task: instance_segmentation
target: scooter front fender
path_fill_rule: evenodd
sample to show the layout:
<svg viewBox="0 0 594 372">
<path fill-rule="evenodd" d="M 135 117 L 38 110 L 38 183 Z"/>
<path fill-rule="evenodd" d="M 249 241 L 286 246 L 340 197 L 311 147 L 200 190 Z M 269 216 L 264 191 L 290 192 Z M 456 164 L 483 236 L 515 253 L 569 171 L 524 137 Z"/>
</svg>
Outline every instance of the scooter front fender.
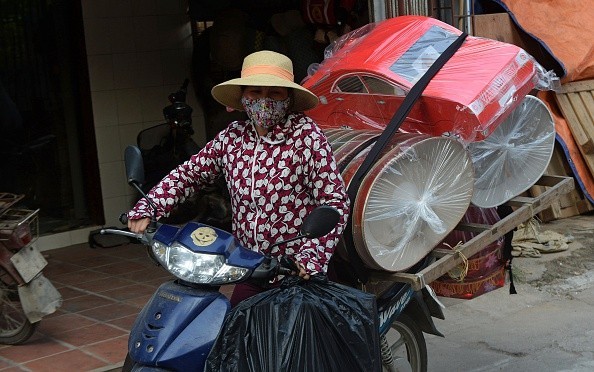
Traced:
<svg viewBox="0 0 594 372">
<path fill-rule="evenodd" d="M 428 290 L 424 289 L 421 291 L 416 291 L 410 301 L 405 311 L 420 327 L 423 332 L 434 335 L 444 337 L 444 336 L 437 328 L 432 318 L 434 316 L 441 319 L 444 319 L 443 313 L 432 297 L 425 293 Z"/>
<path fill-rule="evenodd" d="M 132 328 L 128 344 L 129 355 L 134 362 L 141 365 L 173 370 L 194 371 L 202 371 L 207 357 L 214 342 L 220 331 L 226 315 L 230 308 L 230 304 L 227 298 L 215 289 L 200 289 L 181 285 L 174 281 L 169 281 L 160 286 L 140 313 Z"/>
</svg>

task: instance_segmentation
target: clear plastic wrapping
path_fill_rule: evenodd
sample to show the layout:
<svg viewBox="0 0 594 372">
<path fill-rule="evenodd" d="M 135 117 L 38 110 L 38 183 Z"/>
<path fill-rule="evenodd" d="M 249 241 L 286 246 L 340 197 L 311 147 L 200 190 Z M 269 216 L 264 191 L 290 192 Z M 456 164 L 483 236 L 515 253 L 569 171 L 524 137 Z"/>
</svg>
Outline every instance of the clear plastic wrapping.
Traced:
<svg viewBox="0 0 594 372">
<path fill-rule="evenodd" d="M 466 257 L 465 264 L 460 264 L 445 275 L 432 282 L 431 286 L 439 296 L 467 299 L 471 299 L 501 287 L 505 284 L 505 263 L 502 257 L 502 249 L 504 245 L 504 236 L 489 244 L 480 251 L 471 257 Z M 461 222 L 488 225 L 492 225 L 501 220 L 495 208 L 481 208 L 471 205 L 464 216 Z M 435 248 L 456 249 L 457 244 L 463 244 L 474 238 L 478 233 L 454 230 Z"/>
<path fill-rule="evenodd" d="M 328 47 L 325 61 L 310 68 L 310 75 L 302 84 L 320 97 L 320 105 L 307 113 L 324 128 L 383 129 L 390 120 L 410 89 L 441 54 L 461 33 L 458 29 L 433 18 L 414 16 L 400 16 L 364 26 L 343 36 Z M 403 132 L 454 136 L 466 143 L 482 140 L 490 135 L 495 129 L 532 89 L 553 89 L 558 82 L 552 72 L 547 72 L 527 53 L 517 46 L 488 39 L 468 36 L 462 46 L 431 81 L 401 127 Z"/>
<path fill-rule="evenodd" d="M 461 143 L 451 138 L 439 137 L 432 137 L 425 135 L 397 134 L 378 160 L 363 179 L 351 212 L 353 216 L 353 235 L 357 252 L 369 268 L 395 272 L 406 270 L 420 260 L 454 228 L 463 216 L 469 206 L 473 188 L 473 167 L 467 152 Z M 372 145 L 359 153 L 342 172 L 345 183 L 350 184 L 353 176 Z"/>
<path fill-rule="evenodd" d="M 477 206 L 487 208 L 498 206 L 527 190 L 538 181 L 545 171 L 553 153 L 556 133 L 552 116 L 545 104 L 535 96 L 526 96 L 521 103 L 489 137 L 482 141 L 469 144 L 468 148 L 470 152 L 475 169 L 475 187 L 472 203 Z"/>
<path fill-rule="evenodd" d="M 481 251 L 470 257 L 466 257 L 467 261 L 467 265 L 461 264 L 437 280 L 446 283 L 471 281 L 492 273 L 503 265 L 502 254 L 502 250 L 504 243 L 504 238 L 503 236 L 484 247 Z M 461 222 L 479 224 L 491 226 L 500 221 L 500 217 L 497 212 L 497 208 L 482 208 L 470 205 Z M 444 249 L 457 250 L 459 245 L 464 244 L 480 233 L 458 230 L 454 230 L 435 248 Z"/>
<path fill-rule="evenodd" d="M 534 185 L 543 174 L 552 155 L 555 138 L 555 130 L 550 112 L 540 100 L 528 94 L 533 89 L 557 89 L 559 81 L 553 72 L 547 72 L 529 55 L 517 46 L 483 38 L 468 36 L 462 46 L 431 81 L 400 127 L 400 133 L 396 134 L 364 179 L 352 206 L 353 230 L 357 252 L 367 266 L 378 270 L 403 271 L 418 262 L 456 226 L 466 211 L 471 200 L 476 207 L 489 208 L 499 206 Z M 348 186 L 377 137 L 390 121 L 411 88 L 439 56 L 462 32 L 431 17 L 403 16 L 367 25 L 344 36 L 328 47 L 325 61 L 310 68 L 310 75 L 302 84 L 320 97 L 320 105 L 308 112 L 328 134 L 340 165 L 343 178 Z M 368 132 L 368 139 L 351 144 L 359 135 L 354 132 Z"/>
<path fill-rule="evenodd" d="M 381 133 L 378 131 L 368 131 L 358 130 L 355 136 L 347 142 L 341 143 L 332 142 L 332 148 L 336 147 L 334 154 L 339 170 L 343 170 L 358 153 L 363 150 L 371 144 L 374 143 Z"/>
<path fill-rule="evenodd" d="M 537 97 L 528 96 L 486 140 L 469 144 L 465 150 L 463 143 L 452 138 L 398 133 L 387 144 L 378 160 L 363 180 L 352 208 L 355 243 L 357 252 L 367 266 L 379 270 L 402 271 L 416 263 L 453 229 L 467 212 L 469 200 L 478 207 L 493 208 L 516 196 L 530 187 L 543 175 L 552 154 L 555 138 L 555 131 L 549 111 Z M 336 158 L 347 188 L 381 132 L 372 130 L 327 129 L 327 134 L 332 147 L 336 149 Z M 495 256 L 494 249 L 489 256 Z"/>
</svg>

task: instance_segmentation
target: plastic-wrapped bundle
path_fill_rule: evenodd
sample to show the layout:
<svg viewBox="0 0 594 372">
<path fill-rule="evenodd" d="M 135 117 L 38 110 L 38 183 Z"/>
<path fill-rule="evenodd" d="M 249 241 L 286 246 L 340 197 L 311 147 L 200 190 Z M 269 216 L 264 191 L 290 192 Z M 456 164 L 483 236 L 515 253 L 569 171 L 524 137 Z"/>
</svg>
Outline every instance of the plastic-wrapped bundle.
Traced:
<svg viewBox="0 0 594 372">
<path fill-rule="evenodd" d="M 333 129 L 328 138 L 330 144 L 333 150 L 338 168 L 342 170 L 357 154 L 369 146 L 382 133 L 379 131 L 359 130 L 341 129 Z M 339 133 L 351 133 L 351 135 L 346 138 L 342 136 L 338 137 Z"/>
<path fill-rule="evenodd" d="M 436 19 L 418 16 L 400 16 L 364 26 L 343 36 L 328 47 L 324 61 L 311 71 L 316 71 L 302 83 L 320 98 L 320 105 L 307 112 L 322 128 L 383 129 L 391 119 L 412 87 L 451 43 L 460 35 L 461 31 Z M 552 72 L 545 72 L 533 57 L 517 46 L 489 39 L 468 36 L 461 47 L 431 81 L 400 127 L 402 131 L 410 133 L 421 133 L 439 136 L 446 134 L 462 139 L 465 143 L 482 140 L 490 135 L 495 129 L 532 89 L 551 89 L 558 81 Z"/>
<path fill-rule="evenodd" d="M 307 282 L 294 277 L 285 279 L 281 286 L 250 298 L 237 305 L 227 316 L 224 326 L 208 356 L 205 371 L 253 371 L 257 372 L 296 371 L 300 372 L 337 371 L 381 371 L 379 348 L 379 322 L 374 295 L 314 276 Z"/>
<path fill-rule="evenodd" d="M 471 257 L 466 258 L 468 264 L 466 268 L 460 265 L 437 281 L 451 282 L 452 280 L 463 281 L 473 280 L 492 273 L 503 265 L 502 256 L 502 250 L 504 242 L 504 237 L 501 237 L 483 248 L 483 249 Z M 501 220 L 495 208 L 481 208 L 471 205 L 461 220 L 465 223 L 472 223 L 486 225 L 493 225 Z M 457 230 L 453 230 L 436 248 L 443 249 L 455 249 L 458 244 L 463 244 L 474 238 L 478 233 Z"/>
<path fill-rule="evenodd" d="M 468 208 L 473 190 L 473 169 L 469 155 L 460 142 L 450 138 L 423 135 L 399 134 L 394 137 L 394 145 L 384 153 L 364 178 L 352 208 L 353 222 L 353 235 L 357 252 L 364 262 L 370 268 L 395 272 L 405 270 L 421 260 L 427 254 L 458 224 Z M 366 153 L 362 151 L 345 169 L 342 174 L 348 185 Z"/>
<path fill-rule="evenodd" d="M 436 280 L 431 283 L 431 287 L 433 288 L 437 295 L 447 297 L 465 299 L 472 299 L 501 287 L 505 286 L 506 272 L 504 265 L 498 265 L 495 270 L 487 274 L 482 275 L 476 278 L 462 282 L 454 280 Z"/>
<path fill-rule="evenodd" d="M 432 282 L 431 286 L 439 296 L 467 299 L 471 299 L 493 290 L 505 286 L 505 263 L 502 258 L 502 250 L 504 243 L 504 237 L 501 237 L 471 257 L 467 259 L 467 267 L 460 265 L 443 276 Z M 492 225 L 501 220 L 495 208 L 481 208 L 471 205 L 461 221 L 468 223 L 474 223 L 486 225 Z M 454 248 L 459 243 L 466 243 L 475 237 L 479 233 L 466 232 L 453 230 L 437 248 Z"/>
<path fill-rule="evenodd" d="M 351 159 L 355 155 L 366 145 L 370 143 L 382 133 L 380 131 L 354 130 L 342 129 L 341 131 L 345 134 L 329 141 L 332 147 L 336 161 L 340 169 L 340 164 L 344 164 L 348 163 L 347 159 Z"/>
<path fill-rule="evenodd" d="M 470 152 L 475 169 L 475 187 L 472 203 L 477 206 L 487 208 L 498 206 L 527 190 L 536 183 L 543 174 L 550 160 L 554 150 L 555 136 L 555 130 L 552 116 L 545 104 L 535 96 L 526 96 L 521 103 L 489 137 L 482 141 L 469 144 L 468 148 Z"/>
</svg>

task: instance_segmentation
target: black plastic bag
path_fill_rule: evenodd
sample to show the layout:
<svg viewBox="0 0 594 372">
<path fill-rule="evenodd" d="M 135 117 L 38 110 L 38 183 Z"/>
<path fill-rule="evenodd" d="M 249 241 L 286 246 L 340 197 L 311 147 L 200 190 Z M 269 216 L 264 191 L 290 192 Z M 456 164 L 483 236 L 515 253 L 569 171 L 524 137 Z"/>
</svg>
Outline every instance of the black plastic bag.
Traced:
<svg viewBox="0 0 594 372">
<path fill-rule="evenodd" d="M 315 276 L 307 281 L 292 277 L 285 279 L 281 286 L 252 297 L 240 303 L 228 314 L 223 327 L 207 359 L 205 371 L 268 371 L 272 372 L 285 371 L 313 372 L 330 371 L 381 371 L 378 333 L 379 323 L 374 295 L 330 281 L 323 277 Z"/>
</svg>

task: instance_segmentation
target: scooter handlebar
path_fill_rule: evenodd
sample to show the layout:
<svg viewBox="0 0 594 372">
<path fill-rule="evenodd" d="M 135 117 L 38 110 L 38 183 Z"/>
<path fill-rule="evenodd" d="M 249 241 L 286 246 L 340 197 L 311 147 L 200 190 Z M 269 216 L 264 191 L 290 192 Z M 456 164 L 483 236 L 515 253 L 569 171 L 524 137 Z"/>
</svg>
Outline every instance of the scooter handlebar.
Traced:
<svg viewBox="0 0 594 372">
<path fill-rule="evenodd" d="M 284 256 L 283 257 L 277 258 L 266 257 L 263 263 L 252 273 L 251 278 L 258 279 L 269 279 L 274 277 L 278 275 L 295 275 L 299 271 L 295 263 L 291 260 Z"/>
<path fill-rule="evenodd" d="M 154 231 L 161 225 L 157 223 L 156 219 L 151 219 L 150 223 L 147 227 L 147 233 L 154 233 Z M 122 213 L 119 217 L 118 219 L 122 224 L 127 226 L 129 220 L 126 213 Z"/>
<path fill-rule="evenodd" d="M 281 269 L 288 270 L 290 275 L 291 272 L 295 272 L 298 273 L 299 269 L 297 265 L 294 261 L 290 259 L 286 256 L 282 256 L 279 260 L 279 270 Z M 287 275 L 289 274 L 285 274 L 283 275 Z"/>
<path fill-rule="evenodd" d="M 279 265 L 277 274 L 280 275 L 294 275 L 295 272 L 293 270 L 280 266 Z"/>
<path fill-rule="evenodd" d="M 105 228 L 100 230 L 100 234 L 104 235 L 107 234 L 121 235 L 140 240 L 144 239 L 143 238 L 144 234 L 139 234 L 129 231 L 121 230 L 119 229 Z"/>
</svg>

